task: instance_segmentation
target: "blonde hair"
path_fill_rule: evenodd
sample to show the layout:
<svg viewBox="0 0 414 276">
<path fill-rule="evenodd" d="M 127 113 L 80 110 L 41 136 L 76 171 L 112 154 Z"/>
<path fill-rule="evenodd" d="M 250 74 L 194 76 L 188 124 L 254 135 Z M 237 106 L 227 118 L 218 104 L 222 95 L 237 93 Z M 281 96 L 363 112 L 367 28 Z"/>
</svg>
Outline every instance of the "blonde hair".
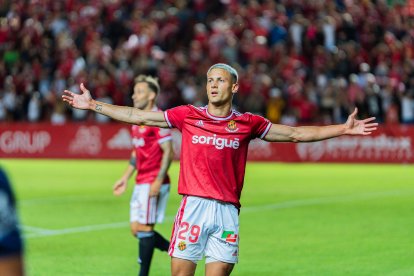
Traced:
<svg viewBox="0 0 414 276">
<path fill-rule="evenodd" d="M 211 70 L 216 68 L 223 69 L 228 72 L 229 72 L 232 77 L 234 83 L 237 83 L 238 81 L 238 74 L 236 70 L 231 66 L 227 64 L 222 63 L 218 63 L 213 65 L 208 69 L 207 74 L 209 74 Z"/>
<path fill-rule="evenodd" d="M 158 80 L 158 79 L 159 78 L 148 75 L 140 74 L 135 79 L 135 84 L 142 82 L 143 82 L 147 83 L 149 88 L 157 94 L 160 92 L 160 88 Z"/>
</svg>

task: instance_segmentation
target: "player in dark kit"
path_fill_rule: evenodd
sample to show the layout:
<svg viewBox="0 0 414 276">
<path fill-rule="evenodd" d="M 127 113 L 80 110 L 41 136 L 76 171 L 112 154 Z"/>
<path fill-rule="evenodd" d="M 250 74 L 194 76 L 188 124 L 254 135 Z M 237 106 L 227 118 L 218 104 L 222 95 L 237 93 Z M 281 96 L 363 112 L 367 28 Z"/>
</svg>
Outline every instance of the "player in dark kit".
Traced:
<svg viewBox="0 0 414 276">
<path fill-rule="evenodd" d="M 7 176 L 0 166 L 0 275 L 9 276 L 19 276 L 24 275 L 23 258 L 23 245 L 19 228 L 18 227 L 18 221 L 15 206 L 15 201 L 13 193 L 7 177 Z"/>
<path fill-rule="evenodd" d="M 344 135 L 368 135 L 376 129 L 377 123 L 373 122 L 375 118 L 356 120 L 357 109 L 352 113 L 345 124 L 322 126 L 309 126 L 295 127 L 273 124 L 263 117 L 247 113 L 242 114 L 232 109 L 232 97 L 238 90 L 238 75 L 235 69 L 226 64 L 214 64 L 207 72 L 207 83 L 206 88 L 209 101 L 207 107 L 181 106 L 161 112 L 150 112 L 128 107 L 116 106 L 98 102 L 92 99 L 88 90 L 81 84 L 82 95 L 78 95 L 70 91 L 64 91 L 63 100 L 76 108 L 93 110 L 121 121 L 133 124 L 175 128 L 182 132 L 182 144 L 178 192 L 184 196 L 176 217 L 169 252 L 172 258 L 172 275 L 194 275 L 197 263 L 202 257 L 206 256 L 206 275 L 229 275 L 238 259 L 239 226 L 238 213 L 240 206 L 240 197 L 243 185 L 248 147 L 249 142 L 253 139 L 258 138 L 271 142 L 307 142 L 318 141 Z"/>
</svg>

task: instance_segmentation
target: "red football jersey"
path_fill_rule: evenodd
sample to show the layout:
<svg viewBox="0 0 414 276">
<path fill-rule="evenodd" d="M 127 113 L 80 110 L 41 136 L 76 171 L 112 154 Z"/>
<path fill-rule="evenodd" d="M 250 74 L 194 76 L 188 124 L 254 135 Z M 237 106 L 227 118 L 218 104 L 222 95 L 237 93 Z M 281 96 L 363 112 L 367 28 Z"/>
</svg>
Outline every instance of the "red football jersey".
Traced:
<svg viewBox="0 0 414 276">
<path fill-rule="evenodd" d="M 136 184 L 152 183 L 158 175 L 160 169 L 163 152 L 160 144 L 172 139 L 171 130 L 154 127 L 132 125 L 132 142 L 136 155 L 136 167 L 137 171 L 136 180 Z M 171 183 L 168 174 L 162 183 Z"/>
<path fill-rule="evenodd" d="M 165 119 L 170 128 L 174 127 L 182 132 L 181 161 L 178 189 L 178 194 L 197 196 L 214 199 L 230 203 L 240 207 L 239 201 L 243 185 L 248 148 L 249 143 L 252 139 L 265 137 L 271 126 L 268 120 L 260 116 L 249 113 L 243 114 L 233 110 L 228 117 L 216 117 L 208 113 L 207 107 L 195 107 L 191 105 L 174 107 L 164 112 Z"/>
</svg>

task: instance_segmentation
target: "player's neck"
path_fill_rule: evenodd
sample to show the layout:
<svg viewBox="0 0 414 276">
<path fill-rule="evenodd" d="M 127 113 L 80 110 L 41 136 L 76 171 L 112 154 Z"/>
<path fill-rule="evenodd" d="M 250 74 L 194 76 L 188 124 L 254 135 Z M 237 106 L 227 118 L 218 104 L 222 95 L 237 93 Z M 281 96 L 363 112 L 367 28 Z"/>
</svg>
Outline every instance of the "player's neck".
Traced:
<svg viewBox="0 0 414 276">
<path fill-rule="evenodd" d="M 210 114 L 217 117 L 226 117 L 231 113 L 231 109 L 232 107 L 231 103 L 223 105 L 217 106 L 211 103 L 209 103 L 207 109 L 209 114 Z"/>
<path fill-rule="evenodd" d="M 152 111 L 154 109 L 155 105 L 150 103 L 141 110 L 148 111 Z"/>
</svg>

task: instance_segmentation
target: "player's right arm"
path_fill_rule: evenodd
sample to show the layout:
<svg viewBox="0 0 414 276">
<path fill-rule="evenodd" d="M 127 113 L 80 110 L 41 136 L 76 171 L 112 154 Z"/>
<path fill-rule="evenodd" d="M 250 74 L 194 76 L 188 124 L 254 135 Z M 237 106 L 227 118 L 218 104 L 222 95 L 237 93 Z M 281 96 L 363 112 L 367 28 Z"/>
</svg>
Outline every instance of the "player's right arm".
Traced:
<svg viewBox="0 0 414 276">
<path fill-rule="evenodd" d="M 125 191 L 127 187 L 129 178 L 132 176 L 136 169 L 136 155 L 134 150 L 132 150 L 131 155 L 128 166 L 124 173 L 120 179 L 116 181 L 113 187 L 113 194 L 118 196 L 123 194 Z"/>
<path fill-rule="evenodd" d="M 80 86 L 81 94 L 76 94 L 68 90 L 65 90 L 62 96 L 63 101 L 67 102 L 73 107 L 78 109 L 82 109 L 91 110 L 98 113 L 108 116 L 116 120 L 128 123 L 139 125 L 144 125 L 160 127 L 166 128 L 169 126 L 165 120 L 163 111 L 144 111 L 133 107 L 123 106 L 119 106 L 96 101 L 92 98 L 90 93 L 88 89 L 87 90 L 82 82 Z"/>
<path fill-rule="evenodd" d="M 356 120 L 357 108 L 355 108 L 354 112 L 348 116 L 346 123 L 337 125 L 317 126 L 308 126 L 292 127 L 283 125 L 273 124 L 264 138 L 267 142 L 310 142 L 319 141 L 336 137 L 343 135 L 369 135 L 377 129 L 378 123 L 373 122 L 376 117 L 372 117 L 361 120 Z"/>
</svg>

